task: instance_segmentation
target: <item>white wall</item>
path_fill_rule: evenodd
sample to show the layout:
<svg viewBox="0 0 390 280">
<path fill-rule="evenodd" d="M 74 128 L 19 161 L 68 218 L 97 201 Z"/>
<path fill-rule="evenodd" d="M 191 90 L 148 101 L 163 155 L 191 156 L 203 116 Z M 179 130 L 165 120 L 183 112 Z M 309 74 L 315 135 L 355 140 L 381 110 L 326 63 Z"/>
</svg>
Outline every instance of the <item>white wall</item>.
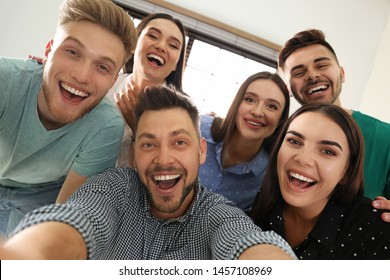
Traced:
<svg viewBox="0 0 390 280">
<path fill-rule="evenodd" d="M 368 112 L 389 123 L 390 123 L 390 85 L 389 87 L 390 71 L 389 67 L 390 61 L 390 12 L 389 14 L 386 27 L 381 40 L 381 42 L 377 51 L 373 67 L 370 73 L 363 96 L 360 109 L 365 112 Z"/>
<path fill-rule="evenodd" d="M 389 76 L 387 67 L 390 61 L 390 0 L 293 0 L 211 0 L 198 0 L 194 1 L 182 0 L 167 1 L 246 31 L 280 45 L 297 32 L 309 28 L 319 28 L 325 32 L 329 41 L 334 47 L 341 63 L 344 67 L 346 72 L 346 81 L 341 98 L 342 104 L 347 107 L 359 110 L 390 123 L 389 97 L 390 93 L 386 80 Z M 58 7 L 62 0 L 21 0 L 17 1 L 5 0 L 0 0 L 0 56 L 25 57 L 29 54 L 42 55 L 47 41 L 53 37 L 55 31 Z"/>
<path fill-rule="evenodd" d="M 42 56 L 47 43 L 53 36 L 56 28 L 58 11 L 58 7 L 62 0 L 20 0 L 16 1 L 6 0 L 0 0 L 0 56 L 21 57 L 26 58 L 30 54 Z"/>
</svg>

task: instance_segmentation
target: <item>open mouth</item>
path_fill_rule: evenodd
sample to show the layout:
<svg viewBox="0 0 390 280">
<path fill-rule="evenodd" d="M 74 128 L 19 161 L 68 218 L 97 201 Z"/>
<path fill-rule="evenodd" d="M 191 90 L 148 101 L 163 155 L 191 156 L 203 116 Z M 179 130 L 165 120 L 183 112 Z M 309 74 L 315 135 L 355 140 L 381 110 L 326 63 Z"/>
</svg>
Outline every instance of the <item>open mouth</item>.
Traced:
<svg viewBox="0 0 390 280">
<path fill-rule="evenodd" d="M 79 102 L 83 100 L 89 96 L 89 94 L 85 92 L 75 89 L 63 83 L 60 84 L 62 90 L 63 96 L 69 101 L 75 102 Z"/>
<path fill-rule="evenodd" d="M 165 65 L 165 60 L 161 57 L 154 54 L 149 54 L 148 53 L 147 58 L 150 62 L 154 63 L 158 66 L 162 66 Z"/>
<path fill-rule="evenodd" d="M 314 87 L 308 90 L 307 90 L 306 94 L 309 95 L 313 95 L 318 94 L 328 89 L 329 87 L 329 85 L 320 85 L 315 87 Z"/>
<path fill-rule="evenodd" d="M 261 122 L 257 122 L 252 120 L 246 120 L 246 121 L 250 126 L 257 127 L 262 127 L 266 126 L 265 124 Z"/>
<path fill-rule="evenodd" d="M 176 175 L 159 175 L 153 176 L 153 179 L 156 185 L 160 188 L 164 190 L 168 190 L 168 189 L 172 188 L 180 181 L 181 177 L 179 174 L 174 174 Z"/>
<path fill-rule="evenodd" d="M 291 172 L 288 172 L 288 177 L 289 181 L 293 186 L 301 189 L 310 187 L 318 183 L 318 182 L 310 178 L 304 176 L 294 172 L 289 171 Z"/>
</svg>

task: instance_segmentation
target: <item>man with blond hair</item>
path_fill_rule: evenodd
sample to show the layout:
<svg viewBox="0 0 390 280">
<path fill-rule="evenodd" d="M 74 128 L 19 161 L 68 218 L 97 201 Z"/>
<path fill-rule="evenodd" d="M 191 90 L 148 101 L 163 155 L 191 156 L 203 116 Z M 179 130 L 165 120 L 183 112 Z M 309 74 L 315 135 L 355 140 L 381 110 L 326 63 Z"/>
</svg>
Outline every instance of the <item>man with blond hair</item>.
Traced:
<svg viewBox="0 0 390 280">
<path fill-rule="evenodd" d="M 122 138 L 124 125 L 121 115 L 115 107 L 104 97 L 114 83 L 121 68 L 131 55 L 136 43 L 136 31 L 130 16 L 113 2 L 108 0 L 69 0 L 63 2 L 60 8 L 57 30 L 53 39 L 48 42 L 42 64 L 29 60 L 0 57 L 0 222 L 0 233 L 6 234 L 15 227 L 24 214 L 42 205 L 65 201 L 87 178 L 114 166 Z"/>
</svg>

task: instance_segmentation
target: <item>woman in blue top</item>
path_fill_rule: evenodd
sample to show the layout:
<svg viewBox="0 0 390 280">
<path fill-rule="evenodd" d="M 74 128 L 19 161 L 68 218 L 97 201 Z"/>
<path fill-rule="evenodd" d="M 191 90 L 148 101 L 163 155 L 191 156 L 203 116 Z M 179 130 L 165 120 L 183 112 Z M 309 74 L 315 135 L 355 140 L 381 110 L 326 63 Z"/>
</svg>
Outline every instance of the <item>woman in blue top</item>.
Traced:
<svg viewBox="0 0 390 280">
<path fill-rule="evenodd" d="M 290 102 L 288 90 L 283 80 L 276 74 L 265 72 L 259 72 L 248 77 L 240 87 L 224 119 L 205 115 L 201 119 L 201 134 L 207 141 L 207 160 L 200 168 L 199 176 L 202 183 L 207 188 L 228 198 L 244 211 L 249 211 L 262 182 L 265 170 L 268 164 L 268 157 L 279 128 L 288 118 Z"/>
</svg>

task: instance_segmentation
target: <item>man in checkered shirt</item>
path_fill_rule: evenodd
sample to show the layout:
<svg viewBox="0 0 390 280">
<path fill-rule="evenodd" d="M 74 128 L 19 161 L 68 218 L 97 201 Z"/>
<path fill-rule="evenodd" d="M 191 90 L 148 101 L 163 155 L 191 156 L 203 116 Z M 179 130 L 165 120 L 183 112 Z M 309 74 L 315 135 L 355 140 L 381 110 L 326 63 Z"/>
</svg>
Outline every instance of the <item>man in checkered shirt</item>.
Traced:
<svg viewBox="0 0 390 280">
<path fill-rule="evenodd" d="M 264 232 L 253 223 L 251 219 L 224 197 L 208 191 L 201 186 L 197 178 L 199 165 L 205 161 L 206 153 L 206 141 L 200 136 L 198 111 L 186 96 L 166 87 L 150 87 L 141 94 L 135 109 L 134 154 L 136 169 L 126 168 L 110 169 L 99 175 L 90 178 L 66 203 L 46 206 L 29 213 L 19 225 L 12 238 L 6 241 L 0 250 L 0 258 L 57 259 L 261 259 L 295 259 L 294 254 L 286 241 L 272 231 Z"/>
</svg>

